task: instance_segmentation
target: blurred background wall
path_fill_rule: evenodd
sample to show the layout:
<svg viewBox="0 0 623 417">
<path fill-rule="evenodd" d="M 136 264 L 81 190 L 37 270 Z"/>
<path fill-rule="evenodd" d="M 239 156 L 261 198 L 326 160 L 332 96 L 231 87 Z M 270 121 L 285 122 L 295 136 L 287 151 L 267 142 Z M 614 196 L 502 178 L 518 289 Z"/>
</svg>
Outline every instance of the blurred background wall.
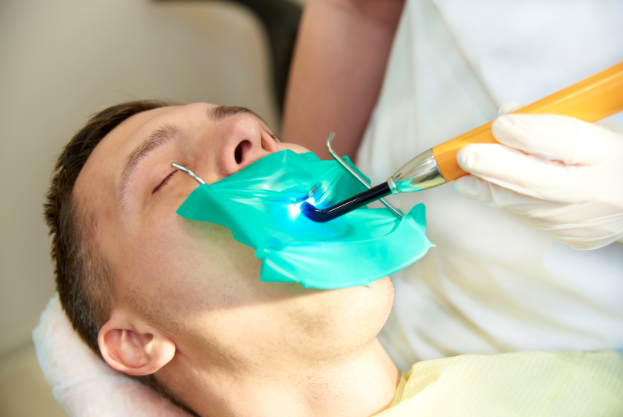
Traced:
<svg viewBox="0 0 623 417">
<path fill-rule="evenodd" d="M 250 9 L 233 3 L 208 1 L 172 2 L 141 0 L 0 0 L 0 417 L 48 415 L 64 415 L 53 401 L 49 387 L 44 383 L 35 361 L 30 334 L 54 289 L 53 268 L 49 255 L 49 240 L 42 216 L 42 204 L 56 157 L 75 131 L 80 128 L 91 114 L 121 101 L 149 98 L 159 98 L 185 102 L 205 101 L 213 103 L 242 105 L 255 109 L 277 132 L 279 127 L 278 100 L 272 90 L 270 43 L 268 33 L 257 16 Z"/>
</svg>

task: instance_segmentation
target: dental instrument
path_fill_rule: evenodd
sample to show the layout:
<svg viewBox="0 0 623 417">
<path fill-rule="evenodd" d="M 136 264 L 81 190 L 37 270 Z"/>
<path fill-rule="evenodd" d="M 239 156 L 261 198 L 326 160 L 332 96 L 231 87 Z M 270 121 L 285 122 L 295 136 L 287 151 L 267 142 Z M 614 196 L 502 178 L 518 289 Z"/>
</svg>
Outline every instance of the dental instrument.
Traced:
<svg viewBox="0 0 623 417">
<path fill-rule="evenodd" d="M 302 212 L 311 220 L 317 222 L 327 222 L 388 195 L 393 194 L 419 191 L 445 184 L 467 174 L 457 163 L 457 154 L 461 148 L 471 143 L 499 143 L 492 135 L 491 128 L 493 121 L 479 127 L 434 147 L 418 155 L 395 172 L 386 182 L 371 188 L 366 191 L 334 205 L 323 209 L 318 209 L 308 202 L 304 202 L 300 207 Z M 623 62 L 622 62 L 518 110 L 512 113 L 533 114 L 554 114 L 572 117 L 588 122 L 594 122 L 623 111 Z"/>
<path fill-rule="evenodd" d="M 209 185 L 200 183 L 176 210 L 177 215 L 188 220 L 216 224 L 228 228 L 235 240 L 254 249 L 256 258 L 261 260 L 259 279 L 263 282 L 290 282 L 317 289 L 336 289 L 357 286 L 367 286 L 415 262 L 425 255 L 432 245 L 425 234 L 426 221 L 424 204 L 417 204 L 408 213 L 390 212 L 385 208 L 364 208 L 339 221 L 321 224 L 312 223 L 302 214 L 296 201 L 314 189 L 309 201 L 328 206 L 367 189 L 361 182 L 369 182 L 346 157 L 342 160 L 353 172 L 335 160 L 323 161 L 311 152 L 301 154 L 285 149 L 260 158 L 242 169 Z M 173 167 L 191 175 L 193 171 L 175 163 Z M 200 178 L 194 174 L 195 181 L 200 182 Z"/>
<path fill-rule="evenodd" d="M 328 138 L 326 144 L 328 150 L 331 156 L 348 172 L 354 177 L 363 185 L 369 190 L 372 188 L 364 178 L 363 178 L 344 161 L 337 153 L 332 146 L 332 142 L 335 136 L 333 131 Z M 383 198 L 380 198 L 379 201 L 385 205 L 393 214 L 400 219 L 402 219 L 403 215 L 401 211 L 396 208 L 390 203 Z M 316 192 L 315 191 L 317 187 L 314 187 L 312 191 Z M 304 197 L 303 201 L 308 199 Z"/>
</svg>

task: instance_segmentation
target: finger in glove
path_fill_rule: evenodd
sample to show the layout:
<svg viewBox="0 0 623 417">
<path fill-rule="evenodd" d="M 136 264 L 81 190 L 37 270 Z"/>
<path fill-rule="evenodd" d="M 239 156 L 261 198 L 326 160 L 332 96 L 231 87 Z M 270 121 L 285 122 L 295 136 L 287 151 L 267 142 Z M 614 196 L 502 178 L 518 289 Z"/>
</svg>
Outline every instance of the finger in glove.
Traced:
<svg viewBox="0 0 623 417">
<path fill-rule="evenodd" d="M 547 158 L 564 162 L 568 164 L 577 164 L 590 165 L 599 164 L 611 156 L 610 151 L 620 140 L 615 133 L 601 126 L 564 116 L 546 114 L 542 115 L 512 114 L 499 117 L 492 125 L 492 132 L 495 138 L 501 143 L 530 154 L 543 156 Z"/>
</svg>

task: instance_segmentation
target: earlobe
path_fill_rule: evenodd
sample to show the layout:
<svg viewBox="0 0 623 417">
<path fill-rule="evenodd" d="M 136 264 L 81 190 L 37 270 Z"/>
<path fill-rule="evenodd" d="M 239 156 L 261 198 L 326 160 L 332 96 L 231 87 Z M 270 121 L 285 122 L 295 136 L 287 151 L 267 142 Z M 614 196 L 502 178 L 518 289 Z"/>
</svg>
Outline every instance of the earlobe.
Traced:
<svg viewBox="0 0 623 417">
<path fill-rule="evenodd" d="M 175 354 L 176 347 L 174 342 L 156 329 L 137 319 L 133 319 L 125 313 L 117 310 L 111 314 L 111 318 L 100 330 L 98 337 L 98 342 L 102 356 L 109 366 L 118 371 L 137 376 L 149 375 L 156 372 L 172 360 Z"/>
</svg>

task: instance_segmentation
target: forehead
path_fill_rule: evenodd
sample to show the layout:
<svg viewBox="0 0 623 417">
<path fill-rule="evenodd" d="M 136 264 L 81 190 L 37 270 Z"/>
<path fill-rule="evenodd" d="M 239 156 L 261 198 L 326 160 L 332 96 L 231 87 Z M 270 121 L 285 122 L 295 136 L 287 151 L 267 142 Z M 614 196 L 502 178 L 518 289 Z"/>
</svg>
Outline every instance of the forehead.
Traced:
<svg viewBox="0 0 623 417">
<path fill-rule="evenodd" d="M 191 105 L 181 106 L 172 106 L 159 108 L 139 113 L 127 119 L 114 129 L 97 145 L 84 167 L 81 173 L 90 174 L 94 167 L 102 163 L 108 165 L 113 161 L 123 162 L 125 157 L 137 146 L 154 130 L 166 123 L 174 121 L 179 126 L 191 125 L 199 120 L 205 121 L 208 110 L 215 106 L 203 103 L 196 103 Z"/>
</svg>

